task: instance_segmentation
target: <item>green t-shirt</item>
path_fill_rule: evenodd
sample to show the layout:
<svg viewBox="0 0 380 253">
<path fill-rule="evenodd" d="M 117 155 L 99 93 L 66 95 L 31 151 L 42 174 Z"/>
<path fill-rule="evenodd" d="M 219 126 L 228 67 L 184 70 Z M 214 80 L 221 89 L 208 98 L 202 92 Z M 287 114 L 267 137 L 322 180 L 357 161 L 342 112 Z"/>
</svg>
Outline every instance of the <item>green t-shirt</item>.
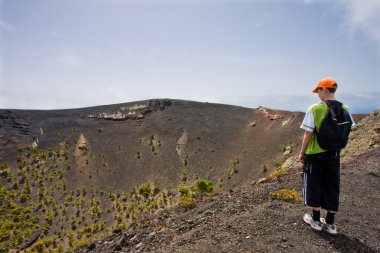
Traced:
<svg viewBox="0 0 380 253">
<path fill-rule="evenodd" d="M 318 132 L 324 117 L 327 114 L 328 110 L 328 106 L 325 102 L 321 101 L 321 102 L 315 104 L 310 107 L 309 108 L 302 123 L 300 128 L 305 130 L 309 132 L 313 132 L 313 135 L 309 142 L 309 143 L 305 151 L 305 154 L 315 154 L 324 152 L 328 151 L 319 146 L 316 135 L 315 128 Z M 344 105 L 342 106 L 344 110 L 349 111 L 349 110 L 348 106 Z"/>
</svg>

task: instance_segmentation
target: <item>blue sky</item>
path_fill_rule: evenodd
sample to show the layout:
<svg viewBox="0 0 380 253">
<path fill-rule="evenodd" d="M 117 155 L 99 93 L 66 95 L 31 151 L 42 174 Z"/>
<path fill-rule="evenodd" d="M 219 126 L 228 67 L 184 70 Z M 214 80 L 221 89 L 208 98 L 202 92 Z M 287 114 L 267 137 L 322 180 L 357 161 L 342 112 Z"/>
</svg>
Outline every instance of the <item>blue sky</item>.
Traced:
<svg viewBox="0 0 380 253">
<path fill-rule="evenodd" d="M 37 109 L 65 109 L 135 101 L 156 98 L 169 98 L 229 104 L 253 108 L 260 106 L 304 112 L 310 104 L 318 102 L 318 97 L 310 92 L 319 80 L 328 75 L 338 80 L 337 98 L 349 105 L 353 113 L 365 113 L 380 108 L 380 17 L 380 0 L 161 0 L 0 0 L 0 108 Z"/>
</svg>

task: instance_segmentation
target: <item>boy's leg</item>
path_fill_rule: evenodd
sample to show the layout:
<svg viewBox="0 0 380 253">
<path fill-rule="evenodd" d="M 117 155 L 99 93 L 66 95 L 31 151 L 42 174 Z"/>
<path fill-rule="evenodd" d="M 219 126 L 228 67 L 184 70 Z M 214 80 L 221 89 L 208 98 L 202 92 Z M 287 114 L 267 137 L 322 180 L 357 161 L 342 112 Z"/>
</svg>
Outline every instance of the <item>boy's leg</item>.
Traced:
<svg viewBox="0 0 380 253">
<path fill-rule="evenodd" d="M 322 189 L 322 198 L 321 202 L 322 208 L 327 210 L 326 218 L 321 218 L 323 230 L 332 235 L 337 235 L 337 229 L 335 223 L 335 214 L 337 213 L 339 206 L 340 182 L 340 151 L 329 151 L 326 157 L 326 168 L 323 174 L 323 178 L 322 180 L 323 184 Z"/>
<path fill-rule="evenodd" d="M 312 214 L 305 214 L 303 218 L 306 223 L 310 225 L 313 230 L 317 231 L 321 231 L 322 229 L 320 221 L 321 192 L 321 183 L 320 185 L 321 176 L 318 159 L 316 155 L 307 155 L 306 158 L 303 174 L 303 194 L 304 204 L 308 206 L 312 207 Z"/>
<path fill-rule="evenodd" d="M 303 198 L 304 204 L 318 211 L 321 206 L 321 196 L 322 192 L 321 185 L 321 170 L 319 164 L 317 155 L 307 155 L 304 167 L 303 174 Z"/>
<path fill-rule="evenodd" d="M 335 216 L 336 212 L 328 211 L 327 212 L 325 220 L 327 224 L 334 224 L 335 222 Z"/>
<path fill-rule="evenodd" d="M 334 235 L 338 234 L 337 233 L 337 229 L 334 220 L 335 212 L 327 211 L 327 213 L 326 218 L 322 218 L 320 219 L 322 227 L 323 230 L 329 234 Z"/>
<path fill-rule="evenodd" d="M 340 183 L 340 151 L 330 151 L 326 153 L 326 160 L 324 172 L 322 176 L 322 186 L 321 193 L 322 197 L 321 202 L 321 207 L 326 210 L 336 213 L 338 211 L 339 207 Z"/>
<path fill-rule="evenodd" d="M 320 219 L 320 208 L 313 208 L 312 211 L 312 216 L 314 221 L 318 221 L 319 223 Z"/>
</svg>

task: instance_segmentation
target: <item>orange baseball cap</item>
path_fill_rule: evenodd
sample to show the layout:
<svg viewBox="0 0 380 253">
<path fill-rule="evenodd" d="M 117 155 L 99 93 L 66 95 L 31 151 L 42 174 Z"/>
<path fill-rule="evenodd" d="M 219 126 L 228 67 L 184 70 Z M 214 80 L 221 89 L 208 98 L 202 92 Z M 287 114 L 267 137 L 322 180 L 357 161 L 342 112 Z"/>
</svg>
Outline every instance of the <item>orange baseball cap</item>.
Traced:
<svg viewBox="0 0 380 253">
<path fill-rule="evenodd" d="M 335 79 L 328 77 L 326 78 L 325 78 L 319 81 L 316 88 L 311 92 L 316 93 L 318 93 L 318 88 L 332 88 L 336 89 L 337 87 L 337 83 Z"/>
</svg>

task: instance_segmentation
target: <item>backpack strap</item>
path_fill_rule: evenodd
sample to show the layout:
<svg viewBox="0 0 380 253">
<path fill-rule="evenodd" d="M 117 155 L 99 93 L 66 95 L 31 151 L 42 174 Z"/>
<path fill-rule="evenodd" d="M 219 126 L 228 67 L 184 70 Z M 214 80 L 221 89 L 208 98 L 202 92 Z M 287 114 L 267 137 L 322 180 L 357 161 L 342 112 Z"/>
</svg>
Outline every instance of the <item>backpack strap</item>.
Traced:
<svg viewBox="0 0 380 253">
<path fill-rule="evenodd" d="M 337 121 L 337 115 L 341 115 L 339 114 L 341 113 L 343 104 L 341 102 L 337 101 L 331 102 L 333 101 L 325 100 L 327 101 L 323 101 L 328 105 L 329 110 L 331 114 L 332 120 Z"/>
</svg>

